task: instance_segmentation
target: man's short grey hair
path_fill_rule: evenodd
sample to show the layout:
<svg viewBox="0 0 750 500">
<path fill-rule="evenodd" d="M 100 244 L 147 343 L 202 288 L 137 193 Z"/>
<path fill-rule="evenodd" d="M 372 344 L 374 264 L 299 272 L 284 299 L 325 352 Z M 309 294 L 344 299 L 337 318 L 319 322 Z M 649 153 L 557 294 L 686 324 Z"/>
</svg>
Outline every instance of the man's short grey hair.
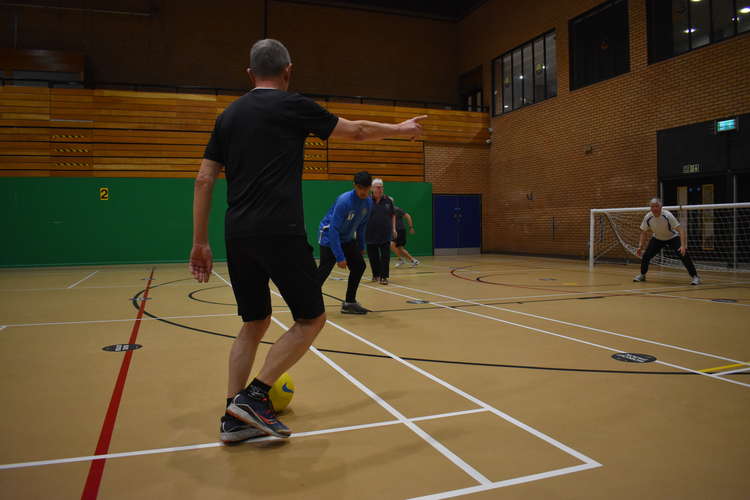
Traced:
<svg viewBox="0 0 750 500">
<path fill-rule="evenodd" d="M 264 39 L 256 42 L 252 47 L 250 53 L 250 68 L 255 75 L 261 77 L 272 77 L 279 76 L 283 71 L 291 62 L 289 53 L 285 46 L 277 40 L 273 39 Z"/>
<path fill-rule="evenodd" d="M 372 186 L 376 186 L 377 185 L 383 186 L 383 180 L 380 178 L 374 178 L 372 182 Z"/>
<path fill-rule="evenodd" d="M 663 203 L 661 199 L 657 197 L 655 197 L 650 200 L 649 204 L 656 204 L 663 205 Z"/>
</svg>

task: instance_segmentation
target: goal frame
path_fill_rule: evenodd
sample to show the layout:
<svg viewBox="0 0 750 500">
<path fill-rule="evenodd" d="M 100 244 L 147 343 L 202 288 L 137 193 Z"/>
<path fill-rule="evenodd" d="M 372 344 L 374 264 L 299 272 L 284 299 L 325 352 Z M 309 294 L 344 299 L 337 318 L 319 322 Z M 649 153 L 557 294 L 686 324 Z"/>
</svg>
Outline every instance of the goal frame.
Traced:
<svg viewBox="0 0 750 500">
<path fill-rule="evenodd" d="M 644 214 L 650 210 L 649 206 L 643 207 L 609 208 L 590 209 L 589 226 L 589 237 L 588 266 L 590 271 L 594 270 L 595 258 L 594 252 L 595 244 L 595 218 L 597 214 L 614 213 L 641 212 Z M 741 208 L 750 208 L 750 202 L 742 203 L 705 204 L 701 205 L 681 205 L 663 206 L 662 208 L 668 210 L 697 210 L 720 209 L 735 209 L 735 215 L 732 222 L 733 226 L 733 232 L 736 236 L 737 228 L 736 209 Z M 735 236 L 733 246 L 733 268 L 736 272 L 737 266 L 737 239 Z"/>
</svg>

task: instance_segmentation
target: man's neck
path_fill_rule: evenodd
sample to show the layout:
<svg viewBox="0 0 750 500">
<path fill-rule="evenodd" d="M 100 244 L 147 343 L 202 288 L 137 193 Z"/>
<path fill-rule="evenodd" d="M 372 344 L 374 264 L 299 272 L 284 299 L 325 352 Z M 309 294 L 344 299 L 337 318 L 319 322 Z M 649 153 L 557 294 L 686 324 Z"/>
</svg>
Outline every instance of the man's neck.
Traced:
<svg viewBox="0 0 750 500">
<path fill-rule="evenodd" d="M 278 80 L 256 80 L 254 89 L 264 89 L 285 90 L 282 82 Z"/>
</svg>

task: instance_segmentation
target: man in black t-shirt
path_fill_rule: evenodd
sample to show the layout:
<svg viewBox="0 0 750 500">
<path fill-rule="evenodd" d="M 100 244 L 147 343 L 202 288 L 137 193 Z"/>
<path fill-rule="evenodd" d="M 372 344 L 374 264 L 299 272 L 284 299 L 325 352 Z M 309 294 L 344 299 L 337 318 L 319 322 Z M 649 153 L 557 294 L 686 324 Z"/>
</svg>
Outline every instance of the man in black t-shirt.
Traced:
<svg viewBox="0 0 750 500">
<path fill-rule="evenodd" d="M 223 442 L 234 442 L 265 434 L 286 438 L 292 432 L 277 419 L 268 397 L 268 390 L 278 378 L 302 357 L 324 325 L 326 317 L 314 259 L 305 235 L 301 186 L 304 141 L 311 132 L 324 140 L 333 137 L 349 140 L 370 140 L 399 136 L 416 138 L 421 132 L 422 115 L 395 125 L 365 121 L 351 121 L 336 117 L 314 102 L 300 95 L 287 93 L 292 66 L 287 49 L 278 40 L 266 39 L 255 43 L 251 50 L 248 74 L 256 87 L 232 103 L 217 119 L 196 180 L 193 206 L 194 232 L 189 268 L 199 283 L 207 282 L 212 274 L 212 253 L 208 241 L 208 222 L 214 183 L 223 167 L 226 173 L 228 207 L 224 221 L 229 275 L 243 325 L 231 349 L 226 411 L 221 419 L 220 434 Z M 270 278 L 289 307 L 295 322 L 272 346 L 257 377 L 246 387 L 258 346 L 271 322 Z"/>
</svg>

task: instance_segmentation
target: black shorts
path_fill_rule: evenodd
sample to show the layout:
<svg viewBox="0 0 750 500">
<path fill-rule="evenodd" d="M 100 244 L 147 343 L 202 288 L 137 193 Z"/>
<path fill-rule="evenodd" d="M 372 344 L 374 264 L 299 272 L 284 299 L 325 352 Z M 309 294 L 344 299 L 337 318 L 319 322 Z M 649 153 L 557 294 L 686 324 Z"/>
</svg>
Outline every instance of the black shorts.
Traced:
<svg viewBox="0 0 750 500">
<path fill-rule="evenodd" d="M 272 311 L 269 283 L 269 277 L 274 283 L 290 309 L 294 319 L 313 319 L 324 313 L 324 308 L 321 287 L 316 278 L 317 269 L 313 256 L 313 249 L 308 243 L 305 236 L 257 236 L 253 237 L 231 238 L 226 240 L 228 266 L 232 286 L 238 307 L 238 313 L 245 322 L 260 320 L 270 315 Z"/>
<path fill-rule="evenodd" d="M 404 229 L 401 229 L 397 230 L 397 235 L 395 240 L 394 241 L 395 246 L 400 247 L 401 247 L 405 246 L 406 242 L 406 230 Z"/>
</svg>

